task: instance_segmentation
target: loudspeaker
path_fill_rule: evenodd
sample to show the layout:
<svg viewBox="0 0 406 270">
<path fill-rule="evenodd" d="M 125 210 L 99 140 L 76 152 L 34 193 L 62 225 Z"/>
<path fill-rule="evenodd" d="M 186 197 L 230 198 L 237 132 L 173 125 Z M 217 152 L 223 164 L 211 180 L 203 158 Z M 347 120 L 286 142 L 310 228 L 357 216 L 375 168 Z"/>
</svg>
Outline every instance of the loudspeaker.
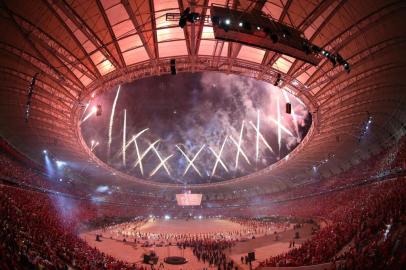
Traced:
<svg viewBox="0 0 406 270">
<path fill-rule="evenodd" d="M 279 72 L 276 77 L 276 79 L 274 83 L 274 86 L 279 86 L 279 85 L 281 81 L 281 75 Z"/>
<path fill-rule="evenodd" d="M 96 108 L 96 116 L 101 116 L 102 112 L 102 108 L 101 105 L 97 105 Z"/>
<path fill-rule="evenodd" d="M 176 61 L 175 59 L 171 59 L 170 62 L 171 73 L 172 75 L 176 75 L 177 71 L 176 70 Z"/>
<path fill-rule="evenodd" d="M 286 103 L 286 112 L 287 114 L 291 114 L 291 103 Z"/>
<path fill-rule="evenodd" d="M 255 261 L 255 252 L 250 252 L 249 251 L 248 256 L 249 261 Z"/>
</svg>

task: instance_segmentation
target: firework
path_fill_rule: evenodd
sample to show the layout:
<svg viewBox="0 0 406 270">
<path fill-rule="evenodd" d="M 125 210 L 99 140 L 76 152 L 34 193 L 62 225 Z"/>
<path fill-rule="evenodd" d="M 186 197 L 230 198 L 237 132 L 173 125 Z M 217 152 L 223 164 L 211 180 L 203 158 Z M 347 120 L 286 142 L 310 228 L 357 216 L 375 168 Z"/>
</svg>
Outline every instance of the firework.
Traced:
<svg viewBox="0 0 406 270">
<path fill-rule="evenodd" d="M 245 158 L 246 162 L 251 165 L 251 164 L 247 156 L 241 147 L 240 146 L 240 151 L 241 155 Z M 231 135 L 230 137 L 231 141 L 235 144 L 238 149 L 238 143 Z"/>
<path fill-rule="evenodd" d="M 279 154 L 280 156 L 281 140 L 281 127 L 280 120 L 281 116 L 280 115 L 280 111 L 279 96 L 277 98 L 277 119 L 278 135 L 278 140 Z"/>
<path fill-rule="evenodd" d="M 212 176 L 214 175 L 218 164 L 219 162 L 222 165 L 226 172 L 228 172 L 228 168 L 227 167 L 223 162 L 221 159 L 221 157 L 224 147 L 225 144 L 228 136 L 226 136 L 220 150 L 218 154 L 210 147 L 209 148 L 215 156 L 216 157 L 216 161 L 212 171 Z"/>
<path fill-rule="evenodd" d="M 286 133 L 291 136 L 294 136 L 291 131 L 284 126 L 279 122 L 273 118 L 274 117 L 269 116 L 269 119 L 279 127 L 277 128 L 279 128 Z"/>
<path fill-rule="evenodd" d="M 110 117 L 109 125 L 108 140 L 108 158 L 110 155 L 110 147 L 112 140 L 112 130 L 114 118 L 115 110 L 117 102 L 121 87 L 121 85 L 119 85 L 115 98 L 113 103 L 112 110 Z"/>
<path fill-rule="evenodd" d="M 142 154 L 142 155 L 138 157 L 137 161 L 134 166 L 134 168 L 139 164 L 141 164 L 142 160 L 149 152 L 154 146 L 156 144 L 160 141 L 159 139 L 157 140 L 151 144 L 149 146 Z"/>
<path fill-rule="evenodd" d="M 163 160 L 162 158 L 155 146 L 152 146 L 152 149 L 157 156 L 160 161 L 162 164 L 162 166 L 164 166 L 164 168 L 170 177 L 170 173 L 168 167 L 167 168 L 165 161 L 163 164 L 162 161 L 163 163 L 164 158 Z"/>
<path fill-rule="evenodd" d="M 145 132 L 150 129 L 148 128 L 147 128 L 134 135 L 133 135 L 132 139 L 126 143 L 125 148 L 125 150 L 129 147 L 132 142 L 134 141 Z"/>
<path fill-rule="evenodd" d="M 273 153 L 274 153 L 274 150 L 272 148 L 267 142 L 262 134 L 256 126 L 250 121 L 249 124 L 250 122 L 250 124 L 257 133 L 257 137 L 258 135 L 260 139 L 261 138 L 262 141 L 269 150 Z"/>
<path fill-rule="evenodd" d="M 256 161 L 258 161 L 259 153 L 259 139 L 260 135 L 259 137 L 260 123 L 260 117 L 259 110 L 257 110 L 257 117 L 256 134 Z"/>
<path fill-rule="evenodd" d="M 137 142 L 137 141 L 135 138 L 133 141 L 136 149 L 137 159 L 140 160 L 140 171 L 142 175 L 144 174 L 143 170 L 143 166 L 141 161 L 139 149 Z"/>
<path fill-rule="evenodd" d="M 96 113 L 97 109 L 96 107 L 93 107 L 91 111 L 87 114 L 81 122 L 80 124 L 81 124 L 88 120 L 92 115 Z"/>
<path fill-rule="evenodd" d="M 171 176 L 171 175 L 165 164 L 166 164 L 166 162 L 174 155 L 172 154 L 164 159 L 161 159 L 161 158 L 158 153 L 158 152 L 155 148 L 154 146 L 153 148 L 158 156 L 160 160 L 160 162 L 156 168 L 150 173 L 150 177 L 151 177 L 163 166 L 165 169 L 168 175 Z"/>
<path fill-rule="evenodd" d="M 126 109 L 124 109 L 123 132 L 122 149 L 122 158 L 123 164 L 125 167 L 126 163 Z"/>
<path fill-rule="evenodd" d="M 239 168 L 238 167 L 239 157 L 241 150 L 241 146 L 243 133 L 244 127 L 244 121 L 243 119 L 240 131 L 239 142 L 238 140 L 237 149 L 236 158 L 235 169 Z"/>
<path fill-rule="evenodd" d="M 176 146 L 177 148 L 182 154 L 186 159 L 188 161 L 188 165 L 185 170 L 182 176 L 185 176 L 190 167 L 193 167 L 195 171 L 199 174 L 200 178 L 202 176 L 200 172 L 194 164 L 195 163 L 193 163 L 203 149 L 204 149 L 205 145 L 202 146 L 192 159 L 191 161 L 188 156 L 182 150 L 177 144 Z"/>
<path fill-rule="evenodd" d="M 93 151 L 99 144 L 99 142 L 95 142 L 93 139 L 91 142 L 91 146 L 90 150 Z"/>
</svg>

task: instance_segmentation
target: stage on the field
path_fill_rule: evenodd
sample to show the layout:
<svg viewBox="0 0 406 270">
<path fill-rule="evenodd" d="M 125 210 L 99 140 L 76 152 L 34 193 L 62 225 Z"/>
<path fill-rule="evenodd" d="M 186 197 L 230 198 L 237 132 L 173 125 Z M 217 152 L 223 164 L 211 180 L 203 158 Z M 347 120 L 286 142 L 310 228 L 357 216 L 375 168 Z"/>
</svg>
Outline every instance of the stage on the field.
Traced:
<svg viewBox="0 0 406 270">
<path fill-rule="evenodd" d="M 162 246 L 142 247 L 140 241 L 134 244 L 134 239 L 130 237 L 123 243 L 123 237 L 105 230 L 106 231 L 97 230 L 81 234 L 81 237 L 85 240 L 92 246 L 118 259 L 129 262 L 140 264 L 144 253 L 148 253 L 152 249 L 159 257 L 158 265 L 163 261 L 166 256 L 180 256 L 184 257 L 189 261 L 184 265 L 170 265 L 165 263 L 165 269 L 173 270 L 186 269 L 201 269 L 205 267 L 209 269 L 217 269 L 217 267 L 209 267 L 209 265 L 198 261 L 190 248 L 182 250 L 175 246 Z M 215 219 L 196 219 L 192 220 L 178 219 L 172 219 L 168 220 L 160 219 L 151 219 L 139 228 L 140 232 L 158 234 L 183 234 L 220 233 L 235 232 L 247 228 L 229 220 Z M 249 270 L 248 265 L 240 264 L 240 257 L 245 255 L 251 251 L 255 251 L 258 259 L 265 259 L 271 255 L 279 254 L 289 250 L 289 242 L 293 237 L 295 231 L 291 227 L 284 229 L 276 229 L 271 231 L 278 231 L 280 239 L 276 242 L 273 234 L 265 236 L 256 235 L 256 239 L 241 242 L 237 242 L 235 246 L 230 250 L 225 251 L 228 257 L 232 259 L 241 267 L 240 269 Z M 311 225 L 306 225 L 300 230 L 301 240 L 297 241 L 298 247 L 302 241 L 310 236 L 310 231 Z M 96 233 L 103 235 L 101 242 L 95 241 Z M 256 261 L 253 265 L 257 265 Z"/>
<path fill-rule="evenodd" d="M 150 219 L 147 223 L 140 227 L 140 231 L 144 232 L 153 233 L 173 233 L 177 234 L 198 233 L 212 233 L 231 232 L 239 230 L 245 228 L 239 224 L 232 222 L 228 220 L 220 219 L 192 219 L 188 220 L 182 219 L 171 219 L 167 220 L 163 219 L 158 219 L 154 220 Z"/>
</svg>

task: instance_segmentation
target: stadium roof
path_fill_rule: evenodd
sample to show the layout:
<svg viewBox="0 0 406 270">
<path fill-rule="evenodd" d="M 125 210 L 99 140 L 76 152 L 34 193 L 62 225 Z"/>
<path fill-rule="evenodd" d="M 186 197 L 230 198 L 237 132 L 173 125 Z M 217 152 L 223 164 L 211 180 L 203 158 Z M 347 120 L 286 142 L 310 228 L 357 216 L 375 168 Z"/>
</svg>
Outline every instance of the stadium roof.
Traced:
<svg viewBox="0 0 406 270">
<path fill-rule="evenodd" d="M 42 150 L 47 149 L 60 159 L 70 161 L 73 168 L 88 170 L 90 181 L 111 182 L 129 184 L 138 181 L 140 188 L 172 188 L 175 184 L 157 184 L 140 181 L 120 174 L 113 176 L 109 167 L 97 159 L 83 143 L 78 126 L 78 117 L 86 100 L 112 86 L 144 77 L 170 73 L 169 59 L 177 58 L 177 72 L 212 71 L 241 74 L 274 83 L 276 73 L 281 73 L 285 88 L 307 102 L 313 114 L 313 125 L 305 141 L 286 158 L 273 166 L 243 179 L 237 179 L 214 184 L 205 184 L 200 188 L 232 190 L 237 187 L 262 186 L 269 191 L 277 190 L 307 181 L 311 178 L 313 166 L 317 166 L 321 175 L 335 174 L 370 156 L 392 142 L 404 132 L 406 116 L 406 88 L 403 76 L 406 72 L 406 31 L 404 21 L 406 10 L 406 1 L 357 1 L 335 0 L 313 1 L 272 0 L 268 1 L 216 1 L 202 0 L 196 1 L 195 11 L 208 16 L 210 4 L 219 4 L 250 11 L 259 10 L 275 19 L 299 29 L 314 43 L 332 52 L 339 52 L 352 66 L 349 74 L 339 67 L 334 67 L 326 58 L 316 67 L 284 55 L 236 43 L 216 40 L 210 23 L 201 22 L 181 29 L 176 22 L 166 21 L 165 14 L 169 12 L 178 13 L 191 4 L 185 0 L 98 0 L 86 1 L 64 0 L 13 1 L 1 0 L 0 5 L 0 23 L 2 31 L 0 39 L 0 111 L 1 135 L 18 149 L 34 160 L 41 161 Z M 25 106 L 29 84 L 36 73 L 38 73 L 29 121 L 24 121 Z M 366 120 L 371 116 L 373 120 L 371 131 L 360 140 Z"/>
</svg>

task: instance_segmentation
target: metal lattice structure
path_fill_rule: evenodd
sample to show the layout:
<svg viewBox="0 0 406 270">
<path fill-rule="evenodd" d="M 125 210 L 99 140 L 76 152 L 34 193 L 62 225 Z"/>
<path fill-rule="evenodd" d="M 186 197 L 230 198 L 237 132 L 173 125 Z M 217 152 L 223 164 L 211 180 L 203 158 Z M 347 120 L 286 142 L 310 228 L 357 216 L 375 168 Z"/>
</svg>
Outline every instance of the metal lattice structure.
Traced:
<svg viewBox="0 0 406 270">
<path fill-rule="evenodd" d="M 196 186 L 196 189 L 234 190 L 238 184 L 238 188 L 262 186 L 266 191 L 274 191 L 308 181 L 313 165 L 333 155 L 329 162 L 320 167 L 320 174 L 327 176 L 335 174 L 370 156 L 398 139 L 404 133 L 406 120 L 406 89 L 403 76 L 406 71 L 406 31 L 404 25 L 406 1 L 357 1 L 335 0 L 314 1 L 270 0 L 253 1 L 249 0 L 147 0 L 143 1 L 115 0 L 57 0 L 17 1 L 0 0 L 1 25 L 0 52 L 1 135 L 23 153 L 40 163 L 42 149 L 48 149 L 61 159 L 73 162 L 79 168 L 88 167 L 90 181 L 112 182 L 126 184 L 136 183 L 140 189 L 163 188 L 181 188 L 173 184 L 149 183 L 115 171 L 94 156 L 83 141 L 78 126 L 78 117 L 83 111 L 83 104 L 94 94 L 98 94 L 113 86 L 140 78 L 170 73 L 169 59 L 176 58 L 178 72 L 215 71 L 245 75 L 273 83 L 278 73 L 282 74 L 283 88 L 293 93 L 306 103 L 313 115 L 313 125 L 303 143 L 286 158 L 266 169 L 249 176 L 219 183 Z M 164 20 L 167 12 L 179 13 L 191 3 L 195 3 L 192 10 L 205 16 L 210 14 L 209 6 L 213 3 L 250 11 L 261 11 L 274 19 L 301 30 L 310 41 L 335 53 L 340 53 L 351 65 L 351 71 L 348 75 L 341 67 L 334 67 L 326 58 L 316 67 L 287 56 L 237 43 L 215 40 L 210 22 L 206 20 L 181 29 L 176 22 Z M 28 86 L 35 73 L 39 73 L 33 97 L 29 122 L 24 124 L 24 109 Z M 374 118 L 372 132 L 361 145 L 357 139 L 363 123 L 369 114 Z"/>
</svg>

